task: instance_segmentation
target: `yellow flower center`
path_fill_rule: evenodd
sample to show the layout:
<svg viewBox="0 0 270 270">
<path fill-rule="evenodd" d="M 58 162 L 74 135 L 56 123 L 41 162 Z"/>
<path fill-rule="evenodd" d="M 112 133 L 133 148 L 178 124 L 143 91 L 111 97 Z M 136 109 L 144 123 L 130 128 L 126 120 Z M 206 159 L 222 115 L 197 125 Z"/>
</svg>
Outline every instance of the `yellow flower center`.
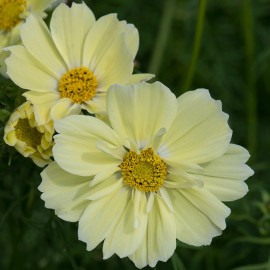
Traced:
<svg viewBox="0 0 270 270">
<path fill-rule="evenodd" d="M 131 151 L 124 157 L 123 161 L 120 166 L 122 172 L 123 178 L 124 183 L 141 191 L 147 192 L 152 191 L 150 192 L 155 192 L 162 186 L 167 174 L 167 165 L 158 155 L 154 155 L 153 150 L 149 148 L 145 150 L 142 150 L 140 154 L 136 154 L 135 152 Z"/>
<path fill-rule="evenodd" d="M 70 70 L 62 76 L 59 82 L 58 89 L 60 92 L 60 96 L 63 98 L 67 98 L 71 99 L 73 103 L 77 103 L 79 104 L 84 101 L 90 100 L 91 99 L 95 96 L 96 90 L 98 86 L 98 82 L 96 78 L 93 74 L 89 69 L 84 67 L 79 67 L 81 68 L 75 68 L 71 70 Z"/>
<path fill-rule="evenodd" d="M 20 15 L 26 8 L 26 1 L 24 0 L 1 0 L 0 3 L 0 30 L 9 31 L 21 21 Z"/>
<path fill-rule="evenodd" d="M 15 132 L 17 139 L 18 139 L 24 142 L 29 146 L 33 148 L 35 148 L 39 145 L 41 144 L 42 133 L 39 132 L 35 127 L 31 127 L 29 123 L 28 119 L 19 119 L 15 127 Z"/>
</svg>

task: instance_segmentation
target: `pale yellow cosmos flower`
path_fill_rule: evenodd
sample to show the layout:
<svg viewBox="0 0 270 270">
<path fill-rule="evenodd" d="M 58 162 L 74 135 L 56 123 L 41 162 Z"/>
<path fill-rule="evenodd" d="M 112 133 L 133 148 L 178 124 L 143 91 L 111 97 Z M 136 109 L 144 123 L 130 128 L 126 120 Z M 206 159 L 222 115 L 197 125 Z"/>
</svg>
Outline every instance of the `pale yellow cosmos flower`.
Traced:
<svg viewBox="0 0 270 270">
<path fill-rule="evenodd" d="M 25 23 L 20 29 L 23 46 L 15 46 L 8 49 L 12 54 L 7 60 L 8 74 L 13 81 L 22 88 L 30 90 L 23 95 L 34 104 L 38 122 L 42 125 L 51 119 L 55 120 L 60 119 L 70 114 L 79 114 L 81 109 L 85 109 L 90 113 L 106 114 L 106 91 L 114 83 L 128 84 L 152 78 L 151 74 L 142 74 L 132 75 L 133 69 L 133 61 L 137 52 L 139 43 L 138 30 L 132 25 L 118 20 L 116 14 L 109 14 L 96 20 L 92 12 L 84 3 L 80 4 L 73 3 L 71 8 L 62 3 L 53 12 L 50 24 L 50 31 L 40 18 L 30 15 Z"/>
<path fill-rule="evenodd" d="M 31 158 L 36 165 L 42 167 L 51 162 L 52 150 L 53 142 L 52 138 L 54 131 L 53 122 L 51 121 L 44 125 L 38 125 L 35 119 L 34 110 L 33 105 L 28 101 L 17 108 L 11 115 L 5 127 L 5 131 L 4 139 L 7 144 L 14 147 L 20 153 L 25 157 Z"/>
<path fill-rule="evenodd" d="M 0 0 L 0 73 L 4 76 L 6 76 L 6 70 L 5 59 L 8 57 L 9 53 L 5 51 L 2 51 L 2 48 L 13 45 L 20 43 L 20 36 L 19 27 L 31 13 L 39 15 L 46 18 L 46 13 L 43 12 L 52 4 L 57 0 Z"/>
<path fill-rule="evenodd" d="M 54 123 L 59 134 L 55 136 L 54 157 L 56 161 L 49 165 L 42 173 L 42 182 L 39 188 L 46 207 L 54 209 L 57 215 L 67 221 L 79 221 L 79 239 L 87 243 L 87 249 L 91 250 L 103 241 L 104 260 L 116 253 L 120 258 L 128 256 L 139 269 L 147 265 L 154 267 L 158 261 L 167 261 L 176 249 L 176 239 L 193 246 L 209 245 L 213 237 L 220 235 L 226 226 L 225 219 L 230 213 L 230 209 L 220 201 L 232 201 L 243 197 L 249 189 L 244 181 L 254 173 L 245 163 L 249 157 L 248 151 L 239 145 L 230 144 L 232 132 L 227 123 L 228 115 L 222 112 L 221 102 L 213 100 L 206 89 L 200 89 L 188 92 L 176 99 L 169 89 L 158 82 L 152 84 L 143 83 L 129 86 L 113 85 L 107 95 L 108 114 L 111 126 L 91 116 L 69 116 Z"/>
</svg>

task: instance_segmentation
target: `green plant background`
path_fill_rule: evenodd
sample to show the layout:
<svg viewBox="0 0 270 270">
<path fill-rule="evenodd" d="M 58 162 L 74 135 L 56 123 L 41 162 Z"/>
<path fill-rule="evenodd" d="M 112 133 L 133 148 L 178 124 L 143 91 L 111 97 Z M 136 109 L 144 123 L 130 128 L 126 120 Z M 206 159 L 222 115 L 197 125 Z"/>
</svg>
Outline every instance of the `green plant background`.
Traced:
<svg viewBox="0 0 270 270">
<path fill-rule="evenodd" d="M 204 270 L 270 270 L 270 176 L 269 172 L 270 134 L 269 116 L 270 108 L 270 0 L 228 0 L 224 1 L 208 0 L 108 0 L 104 1 L 92 0 L 86 2 L 94 12 L 97 18 L 108 13 L 118 13 L 119 19 L 132 23 L 138 28 L 140 35 L 140 46 L 136 61 L 136 70 L 142 72 L 152 72 L 156 74 L 156 78 L 168 86 L 177 96 L 187 90 L 199 88 L 208 88 L 213 97 L 222 101 L 224 111 L 230 115 L 229 123 L 233 130 L 232 142 L 248 148 L 253 156 L 249 163 L 256 174 L 247 181 L 250 191 L 244 198 L 227 204 L 232 209 L 232 213 L 227 219 L 227 227 L 221 236 L 214 238 L 211 246 L 201 247 L 194 247 L 178 242 L 175 254 L 165 263 L 159 262 L 155 269 Z M 0 269 L 24 270 L 41 269 L 55 270 L 123 269 L 135 269 L 133 263 L 127 259 L 120 259 L 116 256 L 104 261 L 102 257 L 102 247 L 98 246 L 95 250 L 87 253 L 85 244 L 77 240 L 77 224 L 65 222 L 55 216 L 53 211 L 45 208 L 37 187 L 41 181 L 40 170 L 29 159 L 25 159 L 12 148 L 8 147 L 1 138 L 0 146 Z M 2 138 L 4 126 L 10 112 L 23 102 L 22 91 L 10 81 L 0 77 L 0 130 Z"/>
</svg>

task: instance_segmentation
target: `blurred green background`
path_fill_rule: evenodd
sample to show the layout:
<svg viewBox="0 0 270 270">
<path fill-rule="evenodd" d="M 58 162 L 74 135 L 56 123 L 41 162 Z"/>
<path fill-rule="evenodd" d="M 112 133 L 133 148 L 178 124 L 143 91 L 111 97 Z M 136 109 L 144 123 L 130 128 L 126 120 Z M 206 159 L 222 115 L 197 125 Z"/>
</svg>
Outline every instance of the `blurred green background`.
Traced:
<svg viewBox="0 0 270 270">
<path fill-rule="evenodd" d="M 104 1 L 92 0 L 86 2 L 98 18 L 109 13 L 118 13 L 118 18 L 132 23 L 138 28 L 140 35 L 140 46 L 136 61 L 136 71 L 141 72 L 152 72 L 156 74 L 156 78 L 168 86 L 177 96 L 185 91 L 200 88 L 208 88 L 213 97 L 222 101 L 224 111 L 230 115 L 229 123 L 233 130 L 232 142 L 248 148 L 253 156 L 249 163 L 256 173 L 247 181 L 250 191 L 244 198 L 227 204 L 232 209 L 232 213 L 227 219 L 227 227 L 221 236 L 214 238 L 212 244 L 206 247 L 191 247 L 178 242 L 175 254 L 167 263 L 158 262 L 156 269 L 201 270 L 270 270 L 270 176 L 269 172 L 270 156 L 270 127 L 269 123 L 270 107 L 270 0 L 229 0 L 223 1 L 207 0 L 108 0 Z M 49 270 L 130 269 L 136 269 L 131 261 L 114 256 L 106 261 L 102 260 L 101 245 L 91 252 L 87 252 L 85 244 L 77 240 L 77 224 L 65 222 L 55 216 L 53 211 L 45 208 L 37 187 L 41 180 L 39 174 L 41 170 L 34 165 L 31 160 L 24 158 L 13 149 L 7 146 L 1 138 L 0 148 L 0 270 L 22 270 L 44 269 Z M 0 77 L 0 128 L 2 138 L 5 122 L 10 112 L 24 101 L 21 96 L 22 91 L 10 81 Z"/>
</svg>

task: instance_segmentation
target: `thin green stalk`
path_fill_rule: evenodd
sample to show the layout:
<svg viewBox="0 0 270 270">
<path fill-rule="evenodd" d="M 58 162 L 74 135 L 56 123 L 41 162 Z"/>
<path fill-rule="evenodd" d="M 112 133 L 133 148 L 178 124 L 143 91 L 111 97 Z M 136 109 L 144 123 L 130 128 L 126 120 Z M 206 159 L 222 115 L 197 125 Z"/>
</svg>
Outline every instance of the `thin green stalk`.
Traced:
<svg viewBox="0 0 270 270">
<path fill-rule="evenodd" d="M 247 98 L 247 107 L 248 129 L 248 147 L 252 157 L 254 159 L 255 155 L 257 139 L 257 98 L 255 85 L 254 62 L 254 49 L 255 45 L 254 34 L 254 25 L 253 18 L 251 0 L 243 0 L 243 25 L 245 44 L 246 62 Z"/>
<path fill-rule="evenodd" d="M 149 72 L 154 74 L 157 76 L 159 72 L 162 61 L 162 58 L 166 45 L 170 31 L 172 21 L 173 17 L 175 2 L 175 0 L 168 0 L 163 2 L 165 3 L 165 4 L 159 31 L 159 33 L 156 40 L 154 49 L 150 62 L 148 70 Z"/>
<path fill-rule="evenodd" d="M 203 32 L 204 22 L 207 4 L 207 0 L 200 0 L 199 3 L 198 18 L 196 26 L 195 34 L 192 52 L 191 58 L 188 69 L 186 78 L 184 82 L 182 91 L 184 92 L 188 90 L 189 90 L 190 87 L 193 79 L 196 67 L 199 54 L 201 45 L 202 36 Z"/>
</svg>

